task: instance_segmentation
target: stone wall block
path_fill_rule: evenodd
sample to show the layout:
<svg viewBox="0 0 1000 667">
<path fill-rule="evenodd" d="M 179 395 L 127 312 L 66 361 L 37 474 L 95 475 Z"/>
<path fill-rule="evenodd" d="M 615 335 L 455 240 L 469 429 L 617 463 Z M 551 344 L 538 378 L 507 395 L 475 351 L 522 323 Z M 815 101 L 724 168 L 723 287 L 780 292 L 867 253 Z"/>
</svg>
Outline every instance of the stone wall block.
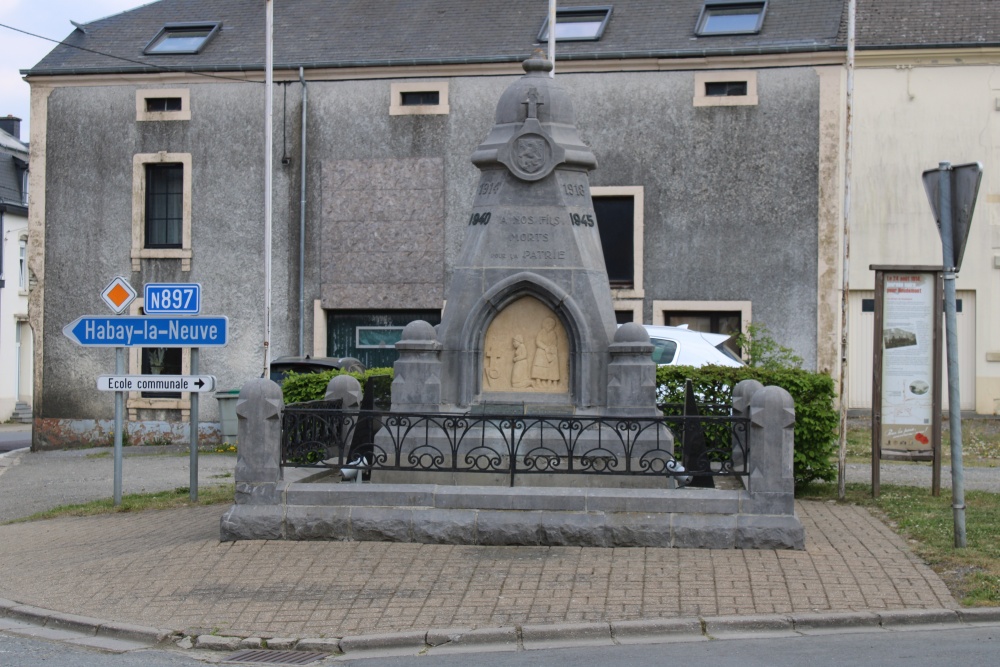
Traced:
<svg viewBox="0 0 1000 667">
<path fill-rule="evenodd" d="M 241 389 L 236 408 L 238 420 L 238 453 L 235 475 L 235 482 L 259 483 L 276 482 L 282 479 L 280 460 L 281 423 L 284 404 L 281 387 L 270 379 L 258 378 L 245 383 Z"/>
<path fill-rule="evenodd" d="M 750 458 L 750 487 L 753 493 L 794 493 L 793 462 L 795 413 L 793 399 L 787 391 L 779 387 L 769 386 L 755 392 L 751 398 L 750 407 L 752 452 Z"/>
</svg>

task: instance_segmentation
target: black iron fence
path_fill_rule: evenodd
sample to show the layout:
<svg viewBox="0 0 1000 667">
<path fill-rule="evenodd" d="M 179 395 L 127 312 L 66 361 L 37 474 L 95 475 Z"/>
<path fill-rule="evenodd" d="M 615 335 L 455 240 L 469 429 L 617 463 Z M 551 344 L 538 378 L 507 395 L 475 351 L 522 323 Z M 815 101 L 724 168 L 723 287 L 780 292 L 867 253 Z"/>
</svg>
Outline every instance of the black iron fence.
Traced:
<svg viewBox="0 0 1000 667">
<path fill-rule="evenodd" d="M 592 417 L 543 415 L 433 414 L 340 409 L 339 402 L 316 401 L 284 406 L 281 449 L 282 465 L 355 470 L 502 474 L 509 477 L 512 486 L 516 476 L 546 474 L 618 475 L 672 477 L 683 483 L 710 485 L 712 477 L 747 475 L 750 448 L 748 418 L 732 417 L 724 406 L 700 410 L 709 414 L 685 414 L 657 417 Z"/>
</svg>

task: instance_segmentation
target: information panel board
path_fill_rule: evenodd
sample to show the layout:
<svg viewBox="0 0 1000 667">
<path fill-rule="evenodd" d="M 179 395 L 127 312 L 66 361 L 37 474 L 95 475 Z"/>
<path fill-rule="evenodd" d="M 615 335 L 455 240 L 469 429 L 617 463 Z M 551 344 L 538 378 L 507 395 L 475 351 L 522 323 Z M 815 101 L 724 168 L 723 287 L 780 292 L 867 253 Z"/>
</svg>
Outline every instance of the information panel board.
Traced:
<svg viewBox="0 0 1000 667">
<path fill-rule="evenodd" d="M 876 270 L 872 435 L 873 455 L 873 483 L 877 483 L 878 460 L 935 461 L 935 481 L 939 480 L 941 424 L 941 326 L 942 292 L 940 267 L 871 266 Z"/>
</svg>

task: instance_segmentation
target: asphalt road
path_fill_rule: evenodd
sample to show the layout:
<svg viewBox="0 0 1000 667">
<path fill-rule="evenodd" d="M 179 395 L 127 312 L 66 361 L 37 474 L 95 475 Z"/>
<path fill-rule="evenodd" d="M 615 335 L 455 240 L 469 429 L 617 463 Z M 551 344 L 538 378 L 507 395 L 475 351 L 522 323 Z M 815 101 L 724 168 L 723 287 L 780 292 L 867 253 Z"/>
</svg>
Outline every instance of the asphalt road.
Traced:
<svg viewBox="0 0 1000 667">
<path fill-rule="evenodd" d="M 7 452 L 22 448 L 30 447 L 31 439 L 31 426 L 26 424 L 22 426 L 5 426 L 4 430 L 0 431 L 0 453 Z"/>
<path fill-rule="evenodd" d="M 113 496 L 113 452 L 111 448 L 36 452 L 18 452 L 0 457 L 0 521 L 12 520 L 61 505 L 87 502 Z M 123 494 L 171 490 L 190 486 L 189 456 L 184 448 L 142 447 L 124 447 L 122 482 Z M 236 455 L 201 452 L 199 456 L 199 489 L 214 484 L 231 482 L 236 460 Z"/>
</svg>

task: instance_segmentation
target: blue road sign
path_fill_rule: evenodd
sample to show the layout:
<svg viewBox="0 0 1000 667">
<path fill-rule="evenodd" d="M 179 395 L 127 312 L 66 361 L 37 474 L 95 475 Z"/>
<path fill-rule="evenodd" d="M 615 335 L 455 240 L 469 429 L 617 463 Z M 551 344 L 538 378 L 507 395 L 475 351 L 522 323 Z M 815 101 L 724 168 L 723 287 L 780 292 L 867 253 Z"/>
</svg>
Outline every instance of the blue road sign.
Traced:
<svg viewBox="0 0 1000 667">
<path fill-rule="evenodd" d="M 78 318 L 64 327 L 63 333 L 79 345 L 91 347 L 220 347 L 227 345 L 228 331 L 228 318 L 224 316 L 126 316 L 114 317 L 87 315 Z"/>
<path fill-rule="evenodd" d="M 201 285 L 197 283 L 147 283 L 144 287 L 144 301 L 143 310 L 148 315 L 195 315 L 199 313 L 201 308 Z"/>
</svg>

